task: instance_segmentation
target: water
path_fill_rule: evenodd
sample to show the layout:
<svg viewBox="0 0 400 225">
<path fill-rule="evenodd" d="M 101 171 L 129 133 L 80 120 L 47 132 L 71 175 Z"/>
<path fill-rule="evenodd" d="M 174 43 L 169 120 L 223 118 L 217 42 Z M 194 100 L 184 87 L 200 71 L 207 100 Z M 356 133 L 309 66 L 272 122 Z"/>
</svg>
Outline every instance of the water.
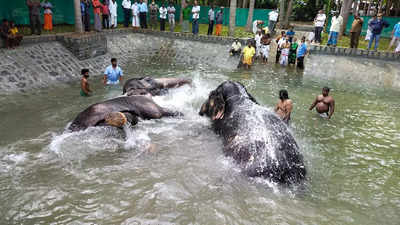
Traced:
<svg viewBox="0 0 400 225">
<path fill-rule="evenodd" d="M 144 65 L 142 73 L 158 77 L 171 76 L 191 77 L 194 81 L 193 87 L 185 87 L 172 91 L 169 95 L 154 98 L 160 105 L 181 111 L 186 115 L 182 118 L 166 118 L 141 122 L 132 129 L 125 128 L 122 132 L 106 128 L 93 128 L 72 134 L 64 132 L 65 127 L 82 110 L 92 103 L 118 96 L 121 90 L 109 90 L 102 87 L 99 77 L 91 77 L 90 81 L 95 91 L 95 96 L 88 98 L 79 97 L 79 82 L 24 94 L 0 96 L 0 110 L 2 117 L 0 124 L 0 224 L 398 224 L 400 207 L 400 114 L 399 91 L 383 83 L 374 86 L 369 82 L 360 82 L 346 74 L 324 76 L 311 62 L 304 73 L 274 65 L 257 66 L 250 71 L 217 70 L 200 66 L 195 68 L 171 67 L 163 65 L 158 69 Z M 278 90 L 286 87 L 294 103 L 291 128 L 303 154 L 308 171 L 306 184 L 300 187 L 284 188 L 262 179 L 251 179 L 243 175 L 231 159 L 223 156 L 221 139 L 212 132 L 208 119 L 198 116 L 199 109 L 211 90 L 226 79 L 241 81 L 263 106 L 272 109 L 277 101 Z M 307 109 L 324 85 L 329 85 L 336 102 L 336 111 L 331 121 L 325 120 Z M 133 64 L 126 74 L 134 74 L 139 65 Z"/>
</svg>

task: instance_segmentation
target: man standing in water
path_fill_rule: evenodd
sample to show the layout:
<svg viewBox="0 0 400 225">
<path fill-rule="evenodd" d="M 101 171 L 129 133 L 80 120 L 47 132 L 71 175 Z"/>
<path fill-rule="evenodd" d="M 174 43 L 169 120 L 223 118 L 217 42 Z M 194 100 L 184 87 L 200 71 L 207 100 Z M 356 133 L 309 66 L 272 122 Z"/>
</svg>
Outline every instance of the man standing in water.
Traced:
<svg viewBox="0 0 400 225">
<path fill-rule="evenodd" d="M 113 58 L 111 60 L 112 65 L 108 66 L 105 71 L 104 74 L 103 81 L 104 85 L 115 85 L 120 83 L 121 82 L 122 84 L 122 79 L 123 73 L 121 69 L 117 64 L 117 59 Z"/>
<path fill-rule="evenodd" d="M 88 80 L 87 80 L 89 77 L 89 69 L 82 69 L 81 74 L 82 74 L 81 83 L 81 90 L 80 95 L 86 97 L 90 96 L 92 91 L 89 86 Z"/>
<path fill-rule="evenodd" d="M 284 122 L 288 125 L 289 125 L 290 117 L 293 107 L 293 104 L 291 98 L 290 100 L 288 94 L 287 90 L 280 90 L 279 95 L 279 97 L 280 99 L 275 108 L 275 111 Z"/>
<path fill-rule="evenodd" d="M 334 112 L 335 102 L 333 98 L 334 97 L 329 96 L 329 91 L 331 90 L 327 87 L 324 87 L 322 90 L 322 94 L 317 96 L 315 100 L 309 109 L 310 110 L 311 110 L 315 107 L 316 107 L 316 111 L 321 115 L 319 116 L 329 119 L 331 118 Z"/>
</svg>

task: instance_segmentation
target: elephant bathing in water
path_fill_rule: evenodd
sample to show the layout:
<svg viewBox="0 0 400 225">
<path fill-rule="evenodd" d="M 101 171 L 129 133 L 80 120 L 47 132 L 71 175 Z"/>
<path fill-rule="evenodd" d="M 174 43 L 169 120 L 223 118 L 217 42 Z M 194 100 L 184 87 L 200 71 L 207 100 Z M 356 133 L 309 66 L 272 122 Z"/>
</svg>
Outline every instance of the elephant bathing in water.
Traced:
<svg viewBox="0 0 400 225">
<path fill-rule="evenodd" d="M 190 84 L 192 80 L 183 78 L 156 78 L 156 79 L 148 77 L 142 78 L 133 78 L 126 81 L 123 87 L 123 94 L 127 94 L 128 96 L 133 95 L 147 95 L 149 94 L 153 96 L 162 95 L 167 93 L 169 88 L 176 88 L 181 86 L 185 84 Z"/>
<path fill-rule="evenodd" d="M 202 106 L 199 113 L 201 116 L 205 115 L 211 118 L 213 127 L 215 132 L 223 137 L 224 148 L 223 149 L 225 155 L 232 156 L 242 169 L 242 171 L 252 177 L 264 177 L 278 183 L 287 184 L 299 183 L 305 178 L 306 172 L 302 156 L 299 152 L 298 146 L 294 138 L 286 125 L 277 115 L 266 108 L 259 106 L 256 100 L 247 91 L 243 85 L 237 82 L 225 81 L 209 94 L 208 100 Z"/>
<path fill-rule="evenodd" d="M 68 129 L 72 131 L 76 131 L 83 130 L 91 126 L 108 126 L 121 127 L 128 122 L 132 125 L 137 124 L 138 118 L 145 119 L 157 119 L 162 117 L 181 116 L 181 113 L 172 111 L 161 107 L 154 102 L 149 96 L 134 95 L 136 96 L 129 96 L 119 97 L 94 104 L 90 106 L 79 114 L 72 122 Z"/>
</svg>

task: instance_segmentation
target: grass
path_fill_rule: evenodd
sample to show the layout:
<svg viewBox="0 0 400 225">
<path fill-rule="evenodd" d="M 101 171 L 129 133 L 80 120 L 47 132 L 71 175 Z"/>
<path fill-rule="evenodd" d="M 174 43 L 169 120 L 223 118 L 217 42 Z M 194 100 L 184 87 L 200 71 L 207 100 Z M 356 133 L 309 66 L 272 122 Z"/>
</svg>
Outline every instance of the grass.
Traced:
<svg viewBox="0 0 400 225">
<path fill-rule="evenodd" d="M 391 40 L 390 38 L 380 38 L 380 39 L 378 47 L 378 51 L 387 51 L 387 49 Z M 338 47 L 342 47 L 349 48 L 350 46 L 350 36 L 342 36 L 338 41 L 337 45 Z M 360 49 L 364 49 L 366 50 L 368 46 L 368 41 L 365 40 L 365 36 L 361 36 L 360 35 L 358 48 Z M 326 33 L 324 33 L 322 37 L 322 41 L 321 45 L 326 45 L 326 44 L 328 40 L 328 34 Z M 394 51 L 395 47 L 394 45 L 390 50 L 392 52 Z M 373 44 L 371 48 L 372 49 L 373 49 L 374 43 Z"/>
</svg>

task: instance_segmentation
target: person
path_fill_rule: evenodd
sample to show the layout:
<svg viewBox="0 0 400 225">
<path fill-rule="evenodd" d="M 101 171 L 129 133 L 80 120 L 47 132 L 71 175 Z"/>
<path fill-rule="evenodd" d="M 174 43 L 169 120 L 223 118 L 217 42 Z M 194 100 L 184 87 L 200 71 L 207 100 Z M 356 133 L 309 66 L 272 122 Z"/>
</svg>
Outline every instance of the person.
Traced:
<svg viewBox="0 0 400 225">
<path fill-rule="evenodd" d="M 112 58 L 111 61 L 112 65 L 108 66 L 105 71 L 104 74 L 103 81 L 104 85 L 112 85 L 119 84 L 120 82 L 122 83 L 123 72 L 119 66 L 117 64 L 117 60 L 116 58 Z"/>
<path fill-rule="evenodd" d="M 168 19 L 170 28 L 170 32 L 174 32 L 175 24 L 175 14 L 176 10 L 172 2 L 170 2 L 168 8 L 167 6 L 168 15 Z"/>
<path fill-rule="evenodd" d="M 285 40 L 281 45 L 280 47 L 281 49 L 280 64 L 284 66 L 288 65 L 288 59 L 290 47 L 290 42 L 287 40 Z"/>
<path fill-rule="evenodd" d="M 213 34 L 214 19 L 215 19 L 214 5 L 213 4 L 210 8 L 210 10 L 208 12 L 208 21 L 209 19 L 208 33 L 206 34 L 211 35 Z"/>
<path fill-rule="evenodd" d="M 167 17 L 167 9 L 163 3 L 159 9 L 160 17 L 160 31 L 165 31 L 165 25 Z"/>
<path fill-rule="evenodd" d="M 350 32 L 350 48 L 358 48 L 359 38 L 362 30 L 362 26 L 364 21 L 359 15 L 355 15 L 354 20 L 351 27 Z"/>
<path fill-rule="evenodd" d="M 19 32 L 18 28 L 16 27 L 14 22 L 12 21 L 10 21 L 9 26 L 10 24 L 9 31 L 10 47 L 13 48 L 14 48 L 20 45 L 21 40 L 22 42 L 23 37 Z"/>
<path fill-rule="evenodd" d="M 372 42 L 375 40 L 374 50 L 375 52 L 378 48 L 379 43 L 380 35 L 384 27 L 389 27 L 389 23 L 382 19 L 382 15 L 380 12 L 377 16 L 377 19 L 371 21 L 372 35 L 370 40 L 369 41 L 368 46 L 368 50 L 370 50 L 372 46 Z"/>
<path fill-rule="evenodd" d="M 389 45 L 388 50 L 393 46 L 394 43 L 396 45 L 398 42 L 399 44 L 400 39 L 400 20 L 397 24 L 396 23 L 392 32 L 392 39 Z"/>
<path fill-rule="evenodd" d="M 157 14 L 159 10 L 159 8 L 157 4 L 156 5 L 154 0 L 153 0 L 149 7 L 150 15 L 150 25 L 151 29 L 155 29 L 157 26 Z"/>
<path fill-rule="evenodd" d="M 295 36 L 294 28 L 292 25 L 286 33 L 286 36 L 289 42 L 292 43 L 293 39 L 294 35 Z"/>
<path fill-rule="evenodd" d="M 219 11 L 216 14 L 216 29 L 215 34 L 216 36 L 220 36 L 221 35 L 223 20 L 223 15 L 224 7 L 221 7 Z"/>
<path fill-rule="evenodd" d="M 288 94 L 287 90 L 283 89 L 279 91 L 279 100 L 277 104 L 276 103 L 275 111 L 281 119 L 284 122 L 288 125 L 291 118 L 291 114 L 293 107 L 293 103 L 291 99 L 290 100 Z"/>
<path fill-rule="evenodd" d="M 257 31 L 257 32 L 254 39 L 255 41 L 256 47 L 255 45 L 256 52 L 255 57 L 258 58 L 260 56 L 261 52 L 261 40 L 262 36 L 261 31 Z"/>
<path fill-rule="evenodd" d="M 341 28 L 343 23 L 343 18 L 338 12 L 334 12 L 333 16 L 331 20 L 331 24 L 329 37 L 328 39 L 327 46 L 331 46 L 336 47 L 337 43 L 337 39 Z"/>
<path fill-rule="evenodd" d="M 256 20 L 254 21 L 253 22 L 253 29 L 252 27 L 253 34 L 255 34 L 259 31 L 261 31 L 261 28 L 264 23 L 262 20 Z"/>
<path fill-rule="evenodd" d="M 192 9 L 192 16 L 193 14 L 192 20 L 193 18 L 192 25 L 192 33 L 195 35 L 197 35 L 199 31 L 199 25 L 200 11 L 201 9 L 199 5 L 198 4 L 197 0 L 195 0 L 194 3 L 194 5 Z"/>
<path fill-rule="evenodd" d="M 306 38 L 303 36 L 301 40 L 301 43 L 299 47 L 298 46 L 297 55 L 297 68 L 302 69 L 304 69 L 304 58 L 308 51 L 306 42 Z"/>
<path fill-rule="evenodd" d="M 10 33 L 9 21 L 7 19 L 3 19 L 0 31 L 0 35 L 2 39 L 3 39 L 5 44 L 5 48 L 9 48 L 11 47 L 10 36 L 9 31 Z"/>
<path fill-rule="evenodd" d="M 240 55 L 241 51 L 241 43 L 240 43 L 238 38 L 236 38 L 232 44 L 230 51 L 230 54 L 231 56 Z"/>
<path fill-rule="evenodd" d="M 129 27 L 130 20 L 131 14 L 131 7 L 132 5 L 130 0 L 124 0 L 122 1 L 122 5 L 124 16 L 124 27 Z"/>
<path fill-rule="evenodd" d="M 26 4 L 28 7 L 29 11 L 30 25 L 31 31 L 31 35 L 38 34 L 36 35 L 41 35 L 41 28 L 40 13 L 41 5 L 40 0 L 27 0 L 26 3 Z"/>
<path fill-rule="evenodd" d="M 297 52 L 298 45 L 297 40 L 296 36 L 295 38 L 294 36 L 293 40 L 290 45 L 289 56 L 289 66 L 290 64 L 294 65 L 296 64 Z"/>
<path fill-rule="evenodd" d="M 283 44 L 282 43 L 286 41 L 286 36 L 285 31 L 281 31 L 281 35 L 276 39 L 277 46 L 276 59 L 275 63 L 279 63 L 281 52 L 281 48 L 279 47 Z"/>
<path fill-rule="evenodd" d="M 191 9 L 189 4 L 186 4 L 182 12 L 183 16 L 182 28 L 182 32 L 187 33 L 189 32 L 189 25 Z"/>
<path fill-rule="evenodd" d="M 91 90 L 88 82 L 89 74 L 89 69 L 82 69 L 81 72 L 82 77 L 81 80 L 81 88 L 80 95 L 84 97 L 87 97 L 91 95 L 92 90 Z"/>
<path fill-rule="evenodd" d="M 139 19 L 140 25 L 142 29 L 146 29 L 148 28 L 147 25 L 147 16 L 148 8 L 146 2 L 145 2 L 142 0 L 140 0 L 139 9 L 139 17 L 140 17 Z"/>
<path fill-rule="evenodd" d="M 252 64 L 254 55 L 255 55 L 255 50 L 253 46 L 252 45 L 252 41 L 249 40 L 247 43 L 247 45 L 243 50 L 242 52 L 243 56 L 243 65 L 244 65 L 246 69 L 250 69 Z"/>
<path fill-rule="evenodd" d="M 106 5 L 107 1 L 105 0 L 103 0 L 103 4 L 101 6 L 102 19 L 103 29 L 109 29 L 110 25 L 109 16 L 110 18 L 109 6 L 107 3 Z"/>
<path fill-rule="evenodd" d="M 261 52 L 262 58 L 264 63 L 267 63 L 268 61 L 270 46 L 271 41 L 270 39 L 270 35 L 268 33 L 264 33 L 262 38 L 261 39 Z"/>
<path fill-rule="evenodd" d="M 371 22 L 376 19 L 376 15 L 372 15 L 372 16 L 368 21 L 368 26 L 366 36 L 365 35 L 365 40 L 369 40 L 368 41 L 370 40 L 372 35 L 372 31 Z"/>
<path fill-rule="evenodd" d="M 324 15 L 324 10 L 319 10 L 319 11 L 314 20 L 314 27 L 315 25 L 314 33 L 314 37 L 315 43 L 321 43 L 321 34 L 325 23 L 326 17 L 325 13 Z"/>
<path fill-rule="evenodd" d="M 118 6 L 116 0 L 111 0 L 109 4 L 110 20 L 111 28 L 114 29 L 112 28 L 117 28 L 118 25 L 117 20 L 117 10 Z"/>
<path fill-rule="evenodd" d="M 94 29 L 98 32 L 102 31 L 101 18 L 100 20 L 101 9 L 101 5 L 102 5 L 99 0 L 92 0 L 93 9 L 94 15 Z"/>
<path fill-rule="evenodd" d="M 324 87 L 322 90 L 322 94 L 317 96 L 315 100 L 312 104 L 309 109 L 310 111 L 315 107 L 317 112 L 321 115 L 319 116 L 329 119 L 331 119 L 332 115 L 333 115 L 335 106 L 335 102 L 332 96 L 329 96 L 330 89 L 328 87 Z"/>
<path fill-rule="evenodd" d="M 89 13 L 90 8 L 90 4 L 89 0 L 81 0 L 81 9 L 82 19 L 82 23 L 84 26 L 85 31 L 88 32 L 90 31 L 90 11 Z"/>
<path fill-rule="evenodd" d="M 278 17 L 279 15 L 276 9 L 269 12 L 268 17 L 269 15 L 269 21 L 268 28 L 270 33 L 273 34 L 275 33 L 275 29 L 277 21 L 278 21 Z"/>
<path fill-rule="evenodd" d="M 47 0 L 45 0 L 42 4 L 41 2 L 41 6 L 44 10 L 44 27 L 43 29 L 47 31 L 51 31 L 53 29 L 52 16 L 52 11 L 53 5 Z"/>
<path fill-rule="evenodd" d="M 395 50 L 395 53 L 400 53 L 400 43 L 399 41 Z"/>
<path fill-rule="evenodd" d="M 135 1 L 132 5 L 131 10 L 132 8 L 132 25 L 134 28 L 138 28 L 140 27 L 139 10 L 139 4 L 138 6 L 137 1 Z"/>
</svg>

